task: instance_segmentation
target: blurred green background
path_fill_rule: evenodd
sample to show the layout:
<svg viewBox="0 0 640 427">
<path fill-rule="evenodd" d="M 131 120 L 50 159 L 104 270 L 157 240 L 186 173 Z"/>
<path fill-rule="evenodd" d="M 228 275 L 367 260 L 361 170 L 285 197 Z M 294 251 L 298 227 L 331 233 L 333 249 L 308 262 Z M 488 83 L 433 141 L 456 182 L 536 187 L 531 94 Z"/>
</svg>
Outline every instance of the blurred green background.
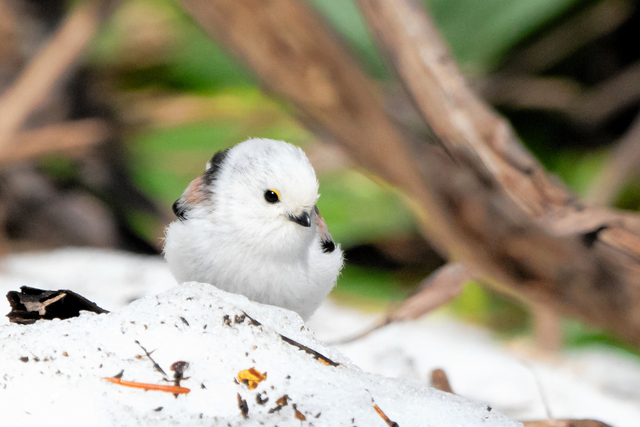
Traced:
<svg viewBox="0 0 640 427">
<path fill-rule="evenodd" d="M 191 180 L 200 174 L 212 153 L 252 137 L 278 138 L 302 146 L 311 157 L 327 155 L 325 145 L 292 118 L 289 107 L 262 93 L 251 74 L 211 42 L 177 3 L 166 0 L 133 0 L 123 3 L 93 43 L 87 59 L 117 96 L 114 101 L 120 118 L 125 124 L 124 141 L 128 170 L 136 187 L 168 210 Z M 638 16 L 633 2 L 599 2 L 580 0 L 430 0 L 425 2 L 464 73 L 478 92 L 505 94 L 502 75 L 518 75 L 540 80 L 551 78 L 564 81 L 579 94 L 611 78 L 639 59 L 620 39 L 637 36 Z M 414 219 L 394 189 L 374 180 L 365 172 L 341 157 L 318 168 L 321 196 L 318 205 L 334 237 L 347 251 L 347 264 L 332 296 L 338 301 L 369 309 L 380 309 L 409 295 L 420 281 L 443 262 L 420 238 Z M 548 168 L 579 194 L 584 193 L 638 110 L 638 101 L 624 106 L 599 123 L 587 126 L 566 111 L 506 101 L 496 95 L 487 99 L 510 119 L 526 144 Z M 467 320 L 487 325 L 507 337 L 529 332 L 532 323 L 527 309 L 476 284 L 470 284 L 461 297 L 443 309 Z M 367 73 L 387 87 L 395 85 L 369 34 L 356 6 L 350 0 L 309 0 L 344 37 L 344 42 Z M 518 67 L 528 48 L 604 3 L 626 10 L 619 23 L 597 36 L 587 22 L 583 30 L 564 35 L 578 46 L 551 64 Z M 155 216 L 133 209 L 125 214 L 130 226 L 142 238 L 157 243 L 164 222 Z M 597 342 L 617 343 L 613 337 L 568 320 L 565 327 L 568 345 L 581 345 Z M 638 209 L 640 193 L 632 181 L 615 201 L 619 207 Z M 69 171 L 61 159 L 50 158 L 43 163 L 55 175 L 62 176 Z"/>
</svg>

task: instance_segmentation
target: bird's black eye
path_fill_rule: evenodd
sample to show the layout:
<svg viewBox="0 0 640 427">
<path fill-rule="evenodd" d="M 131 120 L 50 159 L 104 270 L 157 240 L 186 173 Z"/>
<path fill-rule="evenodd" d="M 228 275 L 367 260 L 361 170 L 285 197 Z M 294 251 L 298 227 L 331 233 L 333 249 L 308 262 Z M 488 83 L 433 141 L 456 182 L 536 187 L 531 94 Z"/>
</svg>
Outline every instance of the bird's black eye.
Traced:
<svg viewBox="0 0 640 427">
<path fill-rule="evenodd" d="M 278 202 L 280 198 L 279 194 L 276 190 L 270 189 L 265 191 L 264 196 L 265 200 L 269 203 L 273 204 Z"/>
</svg>

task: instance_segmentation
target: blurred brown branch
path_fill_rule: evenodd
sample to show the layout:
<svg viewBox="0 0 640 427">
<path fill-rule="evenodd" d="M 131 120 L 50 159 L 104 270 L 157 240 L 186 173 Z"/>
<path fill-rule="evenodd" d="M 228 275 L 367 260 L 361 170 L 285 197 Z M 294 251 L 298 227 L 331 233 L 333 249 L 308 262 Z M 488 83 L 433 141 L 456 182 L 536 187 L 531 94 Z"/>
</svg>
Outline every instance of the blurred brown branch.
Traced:
<svg viewBox="0 0 640 427">
<path fill-rule="evenodd" d="M 93 0 L 85 2 L 78 6 L 71 12 L 55 34 L 51 39 L 30 62 L 17 79 L 0 97 L 0 150 L 5 151 L 10 146 L 11 138 L 19 131 L 21 126 L 29 115 L 47 96 L 56 83 L 80 57 L 102 21 L 114 10 L 117 0 Z"/>
<path fill-rule="evenodd" d="M 608 205 L 612 203 L 626 179 L 631 177 L 632 174 L 636 173 L 640 164 L 640 117 L 639 115 L 618 143 L 609 159 L 593 182 L 585 198 L 588 202 L 599 205 Z"/>
<path fill-rule="evenodd" d="M 613 31 L 625 22 L 632 14 L 637 5 L 633 1 L 625 0 L 603 0 L 577 14 L 533 44 L 519 52 L 505 69 L 505 73 L 510 74 L 533 73 L 549 69 L 590 42 Z M 501 75 L 496 75 L 495 79 L 500 79 Z"/>
<path fill-rule="evenodd" d="M 304 3 L 288 0 L 275 0 L 268 3 L 255 0 L 182 0 L 184 6 L 203 27 L 252 68 L 266 87 L 293 103 L 299 115 L 318 132 L 342 143 L 354 159 L 410 195 L 425 231 L 441 250 L 486 274 L 489 281 L 503 291 L 609 328 L 635 343 L 640 343 L 640 223 L 637 215 L 586 208 L 556 180 L 549 178 L 535 159 L 524 149 L 507 122 L 472 93 L 420 4 L 409 0 L 359 0 L 359 4 L 381 48 L 449 155 L 408 135 L 385 115 L 378 90 L 353 63 L 336 39 Z M 571 224 L 572 233 L 564 233 L 558 223 Z"/>
<path fill-rule="evenodd" d="M 448 378 L 445 373 L 442 369 L 434 369 L 431 373 L 431 386 L 436 389 L 442 391 L 449 393 L 454 393 L 450 385 Z"/>
<path fill-rule="evenodd" d="M 112 133 L 109 124 L 99 119 L 85 119 L 74 121 L 59 123 L 41 128 L 22 132 L 14 136 L 10 142 L 10 148 L 0 152 L 0 167 L 16 162 L 37 157 L 43 154 L 64 151 L 84 152 L 86 148 L 106 141 Z"/>
<path fill-rule="evenodd" d="M 584 93 L 572 103 L 569 113 L 581 124 L 591 125 L 594 123 L 599 123 L 612 116 L 615 112 L 636 102 L 640 97 L 640 61 L 637 61 L 610 78 Z"/>
<path fill-rule="evenodd" d="M 640 62 L 636 62 L 620 72 L 593 88 L 583 91 L 576 82 L 563 78 L 539 77 L 528 75 L 510 75 L 506 74 L 498 75 L 478 85 L 480 91 L 486 99 L 497 105 L 533 109 L 548 110 L 562 114 L 575 122 L 577 126 L 586 127 L 596 127 L 603 124 L 617 113 L 635 103 L 640 97 Z"/>
<path fill-rule="evenodd" d="M 493 104 L 518 108 L 526 108 L 548 110 L 560 112 L 567 112 L 579 97 L 580 91 L 579 85 L 570 79 L 554 77 L 533 77 L 529 75 L 500 75 L 482 82 L 478 86 L 478 90 L 482 93 L 483 97 Z"/>
<path fill-rule="evenodd" d="M 62 0 L 35 2 L 20 0 L 0 0 L 0 245 L 10 250 L 41 249 L 66 245 L 112 247 L 150 253 L 159 252 L 131 230 L 127 214 L 136 211 L 161 217 L 163 211 L 132 184 L 123 160 L 121 120 L 113 113 L 110 94 L 98 73 L 82 63 L 82 57 L 92 37 L 119 4 L 118 0 L 88 0 L 68 5 Z M 61 152 L 73 161 L 64 164 L 65 174 L 62 180 L 57 169 L 42 168 L 30 159 L 52 152 Z"/>
<path fill-rule="evenodd" d="M 336 341 L 331 345 L 347 343 L 358 340 L 383 327 L 393 323 L 417 319 L 445 305 L 462 293 L 465 283 L 475 279 L 478 275 L 467 264 L 459 263 L 448 263 L 439 268 L 422 281 L 415 294 L 404 300 L 400 305 L 389 310 L 383 319 L 373 326 L 357 335 Z"/>
<path fill-rule="evenodd" d="M 640 96 L 640 85 L 638 64 L 632 64 L 592 88 L 584 89 L 575 81 L 565 77 L 552 77 L 540 74 L 560 64 L 589 44 L 616 31 L 631 19 L 638 6 L 633 2 L 628 0 L 603 0 L 575 14 L 528 47 L 516 51 L 498 73 L 475 83 L 476 88 L 480 91 L 485 99 L 495 105 L 506 106 L 511 108 L 545 110 L 560 114 L 572 121 L 579 127 L 588 127 L 593 128 L 603 125 L 617 113 L 633 104 Z"/>
</svg>

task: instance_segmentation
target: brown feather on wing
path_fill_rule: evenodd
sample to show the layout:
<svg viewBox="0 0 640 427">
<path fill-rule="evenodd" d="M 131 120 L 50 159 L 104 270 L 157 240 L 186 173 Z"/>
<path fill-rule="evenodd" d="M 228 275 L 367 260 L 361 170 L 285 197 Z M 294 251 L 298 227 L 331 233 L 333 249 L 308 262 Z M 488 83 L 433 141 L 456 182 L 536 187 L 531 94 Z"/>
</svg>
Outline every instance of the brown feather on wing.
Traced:
<svg viewBox="0 0 640 427">
<path fill-rule="evenodd" d="M 186 216 L 191 207 L 203 203 L 206 199 L 207 195 L 206 188 L 206 184 L 202 176 L 199 176 L 192 181 L 183 193 L 181 198 L 174 203 L 172 207 L 174 213 L 181 221 L 186 219 Z"/>
</svg>

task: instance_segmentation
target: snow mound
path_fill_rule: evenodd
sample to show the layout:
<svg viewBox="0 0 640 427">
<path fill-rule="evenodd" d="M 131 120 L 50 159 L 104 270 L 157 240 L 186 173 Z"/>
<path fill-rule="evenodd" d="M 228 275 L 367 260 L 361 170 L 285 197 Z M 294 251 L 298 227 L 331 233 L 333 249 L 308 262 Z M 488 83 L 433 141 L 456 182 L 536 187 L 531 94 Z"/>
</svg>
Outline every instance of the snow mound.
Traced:
<svg viewBox="0 0 640 427">
<path fill-rule="evenodd" d="M 296 314 L 286 310 L 254 303 L 241 296 L 223 292 L 208 284 L 187 283 L 154 296 L 144 298 L 109 314 L 83 313 L 80 317 L 67 320 L 40 321 L 33 325 L 0 324 L 0 408 L 3 426 L 33 425 L 98 426 L 203 425 L 251 426 L 256 425 L 383 426 L 387 424 L 374 405 L 400 426 L 521 426 L 483 404 L 397 379 L 387 378 L 362 371 L 336 350 L 317 342 Z M 103 380 L 122 373 L 121 380 L 169 385 L 174 375 L 170 368 L 177 360 L 189 363 L 180 385 L 192 391 L 176 396 L 168 392 L 130 388 Z M 253 389 L 236 379 L 239 373 L 252 367 L 268 376 Z M 339 364 L 330 366 L 282 338 L 281 334 Z"/>
</svg>

